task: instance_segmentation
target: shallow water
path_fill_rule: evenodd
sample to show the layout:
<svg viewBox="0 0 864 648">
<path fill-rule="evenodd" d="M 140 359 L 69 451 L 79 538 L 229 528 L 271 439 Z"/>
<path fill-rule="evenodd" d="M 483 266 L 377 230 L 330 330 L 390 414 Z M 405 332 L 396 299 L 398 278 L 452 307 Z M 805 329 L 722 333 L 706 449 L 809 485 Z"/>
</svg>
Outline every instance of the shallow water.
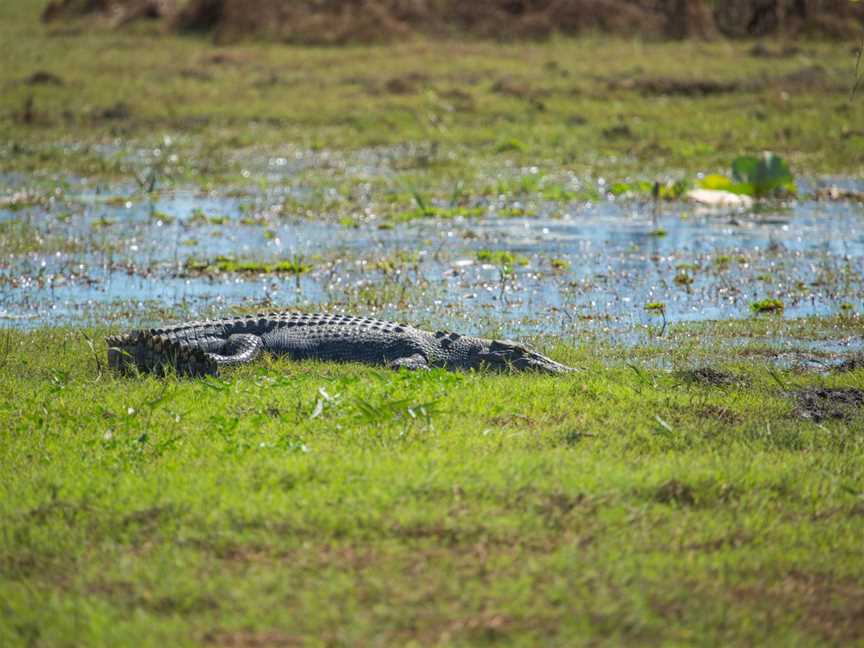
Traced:
<svg viewBox="0 0 864 648">
<path fill-rule="evenodd" d="M 783 300 L 786 318 L 862 311 L 864 302 L 864 206 L 846 203 L 800 202 L 760 213 L 701 212 L 684 203 L 665 205 L 655 224 L 652 205 L 636 201 L 554 202 L 504 196 L 476 199 L 467 206 L 482 208 L 482 218 L 416 220 L 381 230 L 373 194 L 357 205 L 357 227 L 346 227 L 332 214 L 313 221 L 282 206 L 302 203 L 309 191 L 291 183 L 243 195 L 204 194 L 190 189 L 164 191 L 152 197 L 136 195 L 132 186 L 97 186 L 72 182 L 27 206 L 7 204 L 0 212 L 7 252 L 0 261 L 0 320 L 17 327 L 114 322 L 124 325 L 145 325 L 176 318 L 219 315 L 238 305 L 266 309 L 323 306 L 473 332 L 493 332 L 511 335 L 584 331 L 627 337 L 628 332 L 657 330 L 663 319 L 644 307 L 661 302 L 668 323 L 752 317 L 751 303 L 768 297 Z M 211 261 L 221 256 L 254 261 L 299 260 L 312 268 L 299 275 L 197 272 L 188 268 L 189 261 Z M 509 270 L 477 260 L 479 250 L 508 251 L 523 258 Z M 25 178 L 7 179 L 0 199 L 26 190 Z M 515 218 L 508 215 L 521 209 L 532 216 Z M 26 241 L 15 246 L 13 235 Z"/>
</svg>

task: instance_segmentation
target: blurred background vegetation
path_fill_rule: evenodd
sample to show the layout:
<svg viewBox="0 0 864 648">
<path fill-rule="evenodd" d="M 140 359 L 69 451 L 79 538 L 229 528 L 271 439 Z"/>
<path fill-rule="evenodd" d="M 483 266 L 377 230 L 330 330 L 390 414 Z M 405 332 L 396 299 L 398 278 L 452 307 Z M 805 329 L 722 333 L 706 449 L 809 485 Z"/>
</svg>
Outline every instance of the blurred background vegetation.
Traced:
<svg viewBox="0 0 864 648">
<path fill-rule="evenodd" d="M 853 38 L 861 35 L 864 22 L 864 3 L 846 0 L 475 0 L 468 2 L 457 0 L 230 0 L 53 0 L 44 10 L 43 19 L 48 22 L 86 15 L 113 26 L 139 19 L 165 19 L 168 29 L 212 32 L 219 42 L 230 41 L 254 35 L 305 44 L 367 43 L 405 39 L 418 34 L 438 36 L 467 36 L 496 39 L 545 38 L 556 33 L 570 34 L 597 31 L 657 38 L 759 37 L 774 34 Z"/>
</svg>

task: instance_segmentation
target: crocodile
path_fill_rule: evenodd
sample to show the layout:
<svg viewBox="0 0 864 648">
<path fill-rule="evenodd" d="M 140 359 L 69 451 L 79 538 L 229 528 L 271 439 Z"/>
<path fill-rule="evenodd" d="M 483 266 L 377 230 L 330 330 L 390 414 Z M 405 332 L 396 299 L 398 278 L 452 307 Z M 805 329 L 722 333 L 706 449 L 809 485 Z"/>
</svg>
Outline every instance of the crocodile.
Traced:
<svg viewBox="0 0 864 648">
<path fill-rule="evenodd" d="M 534 371 L 551 374 L 564 374 L 575 370 L 512 341 L 487 339 L 443 331 L 432 332 L 402 324 L 370 318 L 336 314 L 314 314 L 291 312 L 274 312 L 250 316 L 196 321 L 159 328 L 139 330 L 108 337 L 108 365 L 122 373 L 149 372 L 160 374 L 171 371 L 184 376 L 218 375 L 219 369 L 251 363 L 265 353 L 297 360 L 314 359 L 327 361 L 354 362 L 390 367 L 423 370 L 437 367 L 453 370 L 489 369 L 498 370 Z"/>
</svg>

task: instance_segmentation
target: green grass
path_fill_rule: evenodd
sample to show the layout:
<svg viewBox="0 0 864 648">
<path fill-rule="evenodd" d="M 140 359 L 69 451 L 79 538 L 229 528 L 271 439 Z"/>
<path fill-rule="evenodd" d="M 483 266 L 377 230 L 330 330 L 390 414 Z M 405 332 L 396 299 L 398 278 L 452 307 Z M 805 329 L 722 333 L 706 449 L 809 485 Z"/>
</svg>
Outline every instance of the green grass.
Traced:
<svg viewBox="0 0 864 648">
<path fill-rule="evenodd" d="M 177 645 L 307 641 L 313 644 L 580 644 L 602 637 L 621 643 L 816 644 L 864 639 L 860 608 L 864 593 L 860 543 L 864 526 L 864 421 L 857 412 L 818 423 L 799 418 L 794 392 L 805 387 L 864 387 L 862 370 L 835 376 L 780 372 L 733 355 L 719 367 L 733 376 L 713 387 L 674 373 L 651 370 L 638 359 L 607 365 L 611 349 L 555 348 L 550 353 L 584 370 L 568 377 L 393 372 L 369 367 L 271 361 L 208 380 L 119 378 L 105 372 L 99 331 L 4 332 L 0 344 L 0 639 L 2 645 Z M 686 362 L 686 348 L 671 360 Z"/>
<path fill-rule="evenodd" d="M 770 149 L 785 157 L 796 174 L 839 173 L 862 174 L 860 123 L 864 123 L 864 103 L 848 99 L 854 75 L 854 57 L 847 43 L 801 42 L 801 55 L 774 61 L 749 57 L 750 42 L 654 43 L 604 37 L 511 44 L 418 41 L 390 46 L 322 48 L 246 43 L 220 48 L 201 38 L 164 35 L 148 25 L 124 31 L 45 27 L 37 21 L 42 0 L 13 0 L 0 6 L 0 39 L 4 44 L 4 64 L 0 70 L 0 171 L 50 171 L 99 177 L 130 177 L 140 166 L 131 153 L 143 149 L 165 149 L 158 177 L 210 184 L 255 182 L 240 174 L 250 163 L 297 150 L 357 151 L 364 148 L 414 144 L 396 166 L 421 190 L 445 200 L 456 181 L 465 182 L 465 193 L 481 192 L 488 182 L 485 172 L 511 164 L 539 166 L 539 170 L 605 178 L 623 188 L 710 170 L 726 173 L 734 156 Z M 655 79 L 739 82 L 739 88 L 706 97 L 646 94 L 630 82 Z M 25 80 L 41 69 L 61 78 L 63 85 L 30 85 Z M 388 81 L 412 78 L 407 91 L 390 92 Z M 782 78 L 802 72 L 816 74 L 812 85 Z M 24 105 L 33 97 L 32 121 L 23 121 Z"/>
<path fill-rule="evenodd" d="M 311 266 L 303 262 L 301 258 L 279 261 L 270 263 L 261 261 L 245 260 L 239 260 L 227 257 L 217 257 L 213 262 L 194 259 L 189 259 L 185 264 L 185 271 L 194 274 L 232 273 L 247 274 L 303 274 L 310 270 Z"/>
<path fill-rule="evenodd" d="M 765 299 L 751 303 L 751 310 L 755 313 L 776 313 L 784 311 L 784 305 L 782 301 L 778 299 Z M 770 277 L 763 279 L 770 282 Z"/>
</svg>

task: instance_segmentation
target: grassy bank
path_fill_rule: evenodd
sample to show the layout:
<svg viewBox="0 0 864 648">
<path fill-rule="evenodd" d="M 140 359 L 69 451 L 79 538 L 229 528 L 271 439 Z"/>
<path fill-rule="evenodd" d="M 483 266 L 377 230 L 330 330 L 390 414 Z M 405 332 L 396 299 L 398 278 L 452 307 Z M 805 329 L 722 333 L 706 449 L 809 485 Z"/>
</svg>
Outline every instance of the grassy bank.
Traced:
<svg viewBox="0 0 864 648">
<path fill-rule="evenodd" d="M 0 6 L 0 37 L 4 43 L 0 101 L 0 171 L 58 172 L 129 179 L 141 151 L 164 146 L 168 136 L 177 157 L 165 174 L 194 182 L 244 181 L 239 171 L 268 154 L 313 149 L 343 151 L 411 145 L 415 149 L 399 165 L 422 186 L 437 188 L 461 180 L 470 192 L 480 170 L 516 164 L 611 178 L 727 169 L 730 159 L 740 153 L 771 149 L 787 158 L 798 172 L 861 174 L 864 103 L 849 99 L 854 79 L 854 56 L 848 43 L 771 43 L 757 51 L 747 42 L 648 43 L 599 36 L 542 43 L 497 44 L 486 42 L 421 41 L 378 47 L 317 48 L 248 43 L 219 48 L 202 39 L 159 34 L 155 27 L 142 25 L 123 31 L 92 30 L 76 24 L 46 27 L 37 21 L 42 2 L 19 0 Z"/>
<path fill-rule="evenodd" d="M 608 364 L 612 349 L 552 349 L 556 356 L 584 369 L 568 378 L 391 372 L 352 365 L 269 363 L 205 381 L 122 379 L 104 373 L 100 341 L 93 354 L 86 338 L 101 333 L 62 330 L 4 334 L 0 378 L 0 575 L 0 641 L 5 645 L 294 645 L 304 639 L 314 645 L 536 643 L 570 645 L 602 636 L 629 643 L 837 643 L 864 639 L 861 553 L 864 429 L 855 402 L 818 401 L 825 388 L 864 388 L 862 370 L 833 375 L 776 371 L 749 358 L 727 360 L 712 372 L 658 372 L 641 360 Z M 649 358 L 647 350 L 619 356 Z"/>
</svg>

